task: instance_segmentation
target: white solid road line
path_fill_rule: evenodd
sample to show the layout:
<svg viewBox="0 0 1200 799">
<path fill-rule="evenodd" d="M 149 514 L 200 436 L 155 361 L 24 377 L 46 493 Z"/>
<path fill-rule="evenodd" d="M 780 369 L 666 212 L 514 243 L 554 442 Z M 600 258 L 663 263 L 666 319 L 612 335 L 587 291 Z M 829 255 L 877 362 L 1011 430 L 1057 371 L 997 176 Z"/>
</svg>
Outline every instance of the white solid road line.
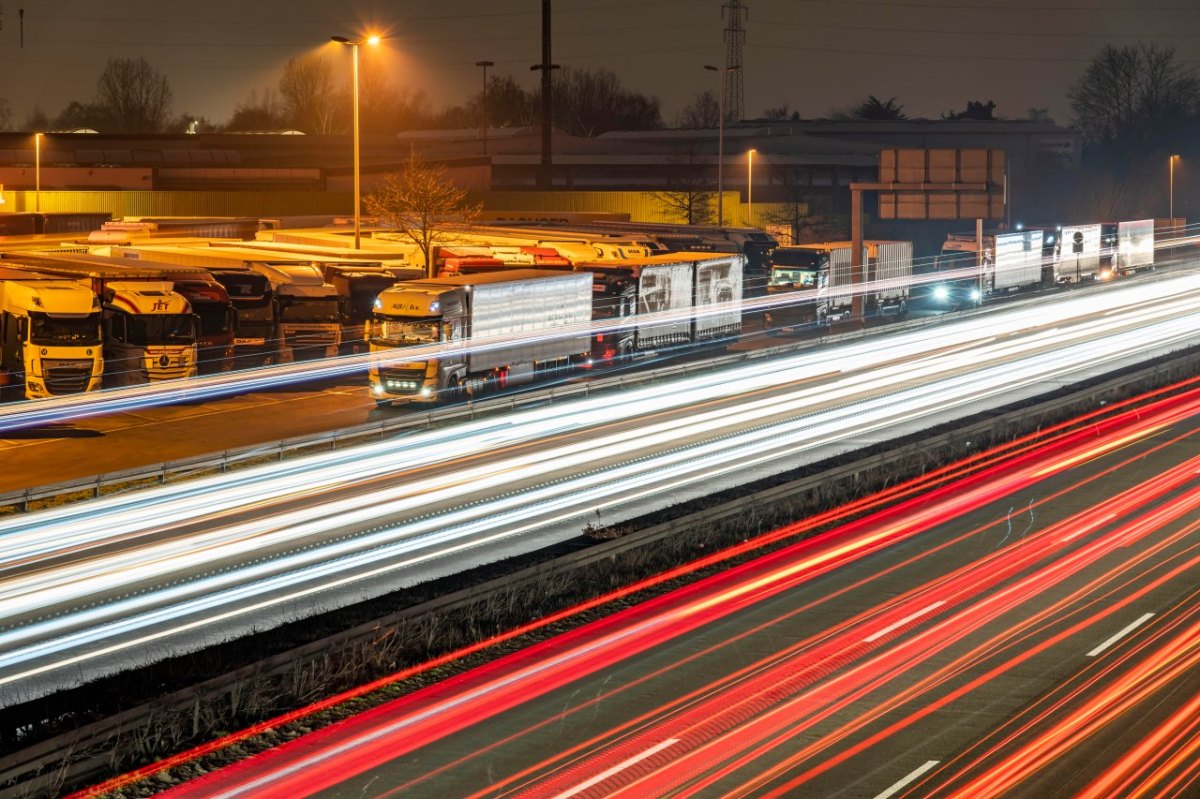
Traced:
<svg viewBox="0 0 1200 799">
<path fill-rule="evenodd" d="M 1098 646 L 1087 653 L 1087 657 L 1094 657 L 1100 654 L 1137 628 L 1153 617 L 1154 613 L 1146 613 L 1125 627 Z"/>
<path fill-rule="evenodd" d="M 931 760 L 925 763 L 875 797 L 875 799 L 887 799 L 894 795 L 937 765 L 941 761 Z"/>
<path fill-rule="evenodd" d="M 584 782 L 556 795 L 553 799 L 568 799 L 573 796 L 646 759 L 669 747 L 679 743 L 679 739 L 668 739 L 653 747 L 628 759 Z"/>
<path fill-rule="evenodd" d="M 871 643 L 916 619 L 927 614 L 946 603 L 943 601 L 938 601 L 896 622 L 864 639 L 864 643 Z"/>
</svg>

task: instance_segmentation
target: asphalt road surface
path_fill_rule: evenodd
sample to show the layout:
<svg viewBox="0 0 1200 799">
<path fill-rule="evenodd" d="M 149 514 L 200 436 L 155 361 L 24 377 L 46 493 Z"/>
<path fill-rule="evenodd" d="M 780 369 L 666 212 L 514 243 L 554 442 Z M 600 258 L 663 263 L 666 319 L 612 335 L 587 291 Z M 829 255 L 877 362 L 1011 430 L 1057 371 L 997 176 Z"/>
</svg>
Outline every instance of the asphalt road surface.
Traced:
<svg viewBox="0 0 1200 799">
<path fill-rule="evenodd" d="M 1200 587 L 1200 389 L 1074 433 L 1059 433 L 1013 448 L 1002 461 L 978 460 L 969 472 L 893 506 L 489 664 L 169 791 L 168 797 L 639 797 L 1009 797 L 1194 795 L 1200 774 Z"/>
</svg>

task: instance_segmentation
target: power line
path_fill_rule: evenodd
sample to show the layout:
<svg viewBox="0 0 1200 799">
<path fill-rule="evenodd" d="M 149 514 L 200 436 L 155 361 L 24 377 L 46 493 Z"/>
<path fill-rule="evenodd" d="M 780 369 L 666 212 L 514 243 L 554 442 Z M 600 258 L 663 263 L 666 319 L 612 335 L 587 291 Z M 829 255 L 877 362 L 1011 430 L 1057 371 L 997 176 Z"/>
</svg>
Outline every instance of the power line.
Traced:
<svg viewBox="0 0 1200 799">
<path fill-rule="evenodd" d="M 749 24 L 768 27 L 794 27 L 814 29 L 893 33 L 907 33 L 937 35 L 971 35 L 994 36 L 1043 37 L 1063 38 L 1072 37 L 1107 38 L 1200 38 L 1200 32 L 1146 33 L 1053 32 L 1049 31 L 1006 31 L 915 28 L 829 25 L 804 22 L 789 22 L 774 20 L 754 20 Z"/>
<path fill-rule="evenodd" d="M 879 49 L 862 50 L 801 45 L 779 45 L 757 44 L 750 47 L 766 49 L 846 54 L 860 56 L 880 55 L 898 57 L 959 60 L 985 60 L 1013 62 L 1091 63 L 1094 59 L 1090 57 L 1083 58 L 1000 55 L 956 54 L 922 52 L 918 53 L 877 50 Z M 1198 63 L 1200 59 L 1179 59 L 1183 63 Z"/>
<path fill-rule="evenodd" d="M 917 8 L 967 12 L 982 11 L 1027 11 L 1042 12 L 1046 11 L 1081 12 L 1102 12 L 1106 11 L 1121 12 L 1185 12 L 1200 13 L 1200 7 L 1193 6 L 1153 7 L 1141 5 L 1119 6 L 1108 5 L 1086 6 L 1060 6 L 993 4 L 964 6 L 960 4 L 905 2 L 886 2 L 882 0 L 789 0 L 794 3 L 846 6 L 864 6 L 894 8 L 899 10 Z"/>
</svg>

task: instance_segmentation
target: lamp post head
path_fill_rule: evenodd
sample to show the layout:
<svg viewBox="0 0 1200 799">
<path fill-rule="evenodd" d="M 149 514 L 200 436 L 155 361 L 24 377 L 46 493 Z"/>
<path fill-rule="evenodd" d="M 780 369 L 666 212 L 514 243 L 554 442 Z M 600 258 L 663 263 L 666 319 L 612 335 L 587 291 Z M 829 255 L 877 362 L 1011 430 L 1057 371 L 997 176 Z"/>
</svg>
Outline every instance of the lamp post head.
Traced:
<svg viewBox="0 0 1200 799">
<path fill-rule="evenodd" d="M 704 69 L 707 70 L 717 72 L 715 71 L 720 71 L 718 67 L 711 65 L 704 65 Z"/>
<path fill-rule="evenodd" d="M 495 65 L 493 61 L 484 60 L 475 62 L 475 66 L 480 67 L 491 67 Z"/>
<path fill-rule="evenodd" d="M 384 38 L 376 34 L 372 34 L 361 39 L 355 40 L 350 39 L 344 36 L 336 35 L 330 37 L 331 41 L 341 44 L 355 47 L 365 44 L 375 46 L 379 44 Z"/>
</svg>

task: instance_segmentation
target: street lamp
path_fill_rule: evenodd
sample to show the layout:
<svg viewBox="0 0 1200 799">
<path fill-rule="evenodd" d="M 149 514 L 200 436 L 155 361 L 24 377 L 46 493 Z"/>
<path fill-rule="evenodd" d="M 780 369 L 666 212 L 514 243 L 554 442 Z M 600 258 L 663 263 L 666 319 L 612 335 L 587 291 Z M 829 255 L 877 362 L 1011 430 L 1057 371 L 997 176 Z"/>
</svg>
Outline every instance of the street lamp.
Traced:
<svg viewBox="0 0 1200 799">
<path fill-rule="evenodd" d="M 748 207 L 747 220 L 750 227 L 754 227 L 753 216 L 753 197 L 752 193 L 753 177 L 753 160 L 756 150 L 752 148 L 747 151 L 748 172 L 747 185 L 747 193 Z"/>
<path fill-rule="evenodd" d="M 41 140 L 45 134 L 38 132 L 34 136 L 35 142 L 35 212 L 40 213 L 40 182 Z"/>
<path fill-rule="evenodd" d="M 483 151 L 486 156 L 488 151 L 487 138 L 488 125 L 487 102 L 487 72 L 488 68 L 494 66 L 494 62 L 487 60 L 476 61 L 475 66 L 482 68 L 483 76 L 482 99 L 482 116 L 481 127 Z"/>
<path fill-rule="evenodd" d="M 361 214 L 360 209 L 360 141 L 359 118 L 359 66 L 358 47 L 363 44 L 374 46 L 378 45 L 382 38 L 377 35 L 371 35 L 363 39 L 353 40 L 340 36 L 330 36 L 332 41 L 352 47 L 352 119 L 353 165 L 354 244 L 354 249 L 360 249 Z"/>
<path fill-rule="evenodd" d="M 1169 217 L 1174 221 L 1174 213 L 1173 209 L 1174 203 L 1174 174 L 1175 162 L 1180 156 L 1176 154 L 1169 157 Z"/>
<path fill-rule="evenodd" d="M 718 165 L 718 227 L 723 227 L 723 163 L 724 139 L 723 135 L 725 116 L 724 104 L 725 94 L 725 76 L 729 73 L 740 69 L 740 64 L 721 68 L 711 65 L 705 65 L 704 69 L 718 73 L 719 83 L 719 118 Z"/>
</svg>

